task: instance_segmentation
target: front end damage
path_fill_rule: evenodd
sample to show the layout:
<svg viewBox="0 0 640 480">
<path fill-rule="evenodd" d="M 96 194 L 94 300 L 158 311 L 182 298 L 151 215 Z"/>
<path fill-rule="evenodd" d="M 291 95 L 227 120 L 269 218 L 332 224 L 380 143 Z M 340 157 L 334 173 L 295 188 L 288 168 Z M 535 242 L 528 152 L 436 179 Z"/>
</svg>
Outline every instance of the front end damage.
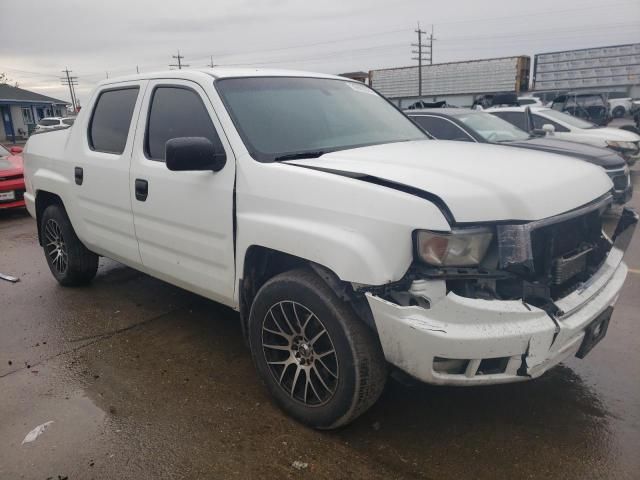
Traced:
<svg viewBox="0 0 640 480">
<path fill-rule="evenodd" d="M 603 232 L 603 215 L 611 203 L 611 197 L 606 197 L 579 209 L 540 221 L 497 225 L 493 248 L 480 266 L 471 268 L 436 268 L 417 261 L 400 281 L 381 287 L 362 287 L 370 307 L 385 355 L 389 362 L 414 377 L 431 384 L 468 385 L 512 382 L 537 377 L 569 356 L 583 356 L 605 335 L 611 312 L 627 274 L 627 268 L 622 260 L 638 221 L 638 215 L 630 209 L 624 208 L 612 235 Z"/>
</svg>

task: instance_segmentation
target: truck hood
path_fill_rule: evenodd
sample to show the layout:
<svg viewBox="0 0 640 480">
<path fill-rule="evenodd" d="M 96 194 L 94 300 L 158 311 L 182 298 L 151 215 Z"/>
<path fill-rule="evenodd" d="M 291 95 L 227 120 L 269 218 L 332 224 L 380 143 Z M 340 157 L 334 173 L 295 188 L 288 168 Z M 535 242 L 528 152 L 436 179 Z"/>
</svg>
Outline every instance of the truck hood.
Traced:
<svg viewBox="0 0 640 480">
<path fill-rule="evenodd" d="M 472 223 L 492 221 L 519 220 L 528 221 L 541 219 L 571 210 L 588 203 L 608 192 L 613 185 L 602 169 L 584 162 L 532 150 L 517 150 L 489 144 L 466 144 L 461 142 L 421 140 L 386 144 L 332 152 L 313 159 L 291 160 L 286 163 L 342 175 L 376 183 L 384 182 L 381 188 L 390 187 L 410 192 L 424 192 L 445 204 L 456 223 Z"/>
<path fill-rule="evenodd" d="M 561 154 L 580 159 L 607 169 L 623 168 L 626 164 L 625 160 L 615 152 L 610 149 L 591 145 L 546 137 L 538 138 L 534 137 L 526 140 L 501 143 L 503 145 L 534 149 L 551 153 Z"/>
</svg>

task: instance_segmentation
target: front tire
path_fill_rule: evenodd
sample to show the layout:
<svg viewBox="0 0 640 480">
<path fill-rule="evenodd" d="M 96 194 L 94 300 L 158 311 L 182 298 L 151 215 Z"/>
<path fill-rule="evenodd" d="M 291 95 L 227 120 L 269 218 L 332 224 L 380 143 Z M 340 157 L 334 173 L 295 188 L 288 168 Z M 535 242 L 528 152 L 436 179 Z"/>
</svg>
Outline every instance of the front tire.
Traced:
<svg viewBox="0 0 640 480">
<path fill-rule="evenodd" d="M 88 284 L 96 275 L 99 257 L 87 249 L 78 238 L 64 209 L 61 205 L 51 205 L 44 210 L 41 219 L 41 232 L 44 252 L 47 263 L 53 275 L 62 286 L 76 286 Z"/>
<path fill-rule="evenodd" d="M 361 322 L 347 303 L 339 299 L 320 277 L 308 270 L 296 270 L 280 274 L 268 281 L 258 292 L 251 308 L 249 323 L 249 341 L 253 359 L 261 379 L 280 408 L 299 421 L 314 428 L 331 429 L 346 425 L 369 408 L 380 396 L 386 380 L 386 363 L 379 343 L 374 333 Z"/>
</svg>

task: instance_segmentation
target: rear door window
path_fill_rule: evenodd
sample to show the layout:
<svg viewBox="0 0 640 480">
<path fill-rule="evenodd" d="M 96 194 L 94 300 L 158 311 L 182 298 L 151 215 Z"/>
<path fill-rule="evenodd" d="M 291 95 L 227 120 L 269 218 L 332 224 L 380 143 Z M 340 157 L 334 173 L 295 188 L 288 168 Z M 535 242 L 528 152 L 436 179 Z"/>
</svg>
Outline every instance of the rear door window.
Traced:
<svg viewBox="0 0 640 480">
<path fill-rule="evenodd" d="M 89 144 L 92 150 L 120 155 L 124 151 L 139 90 L 137 86 L 103 91 L 98 98 L 91 119 L 88 132 Z"/>
<path fill-rule="evenodd" d="M 207 110 L 199 94 L 190 88 L 175 86 L 159 86 L 154 90 L 149 113 L 145 141 L 145 154 L 150 160 L 165 161 L 165 143 L 171 139 L 185 137 L 203 137 L 209 139 L 213 144 L 217 151 L 222 151 L 223 147 Z"/>
</svg>

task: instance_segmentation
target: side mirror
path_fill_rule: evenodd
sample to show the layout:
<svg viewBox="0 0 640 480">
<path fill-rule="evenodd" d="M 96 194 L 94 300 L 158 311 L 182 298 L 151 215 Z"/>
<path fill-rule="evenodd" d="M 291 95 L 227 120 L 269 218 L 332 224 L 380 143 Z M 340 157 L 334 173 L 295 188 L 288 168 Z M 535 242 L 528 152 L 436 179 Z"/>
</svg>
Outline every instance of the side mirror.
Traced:
<svg viewBox="0 0 640 480">
<path fill-rule="evenodd" d="M 542 129 L 534 128 L 531 132 L 531 134 L 537 137 L 543 137 L 546 135 L 546 131 Z"/>
<path fill-rule="evenodd" d="M 165 158 L 167 169 L 174 171 L 219 171 L 226 165 L 226 156 L 224 151 L 217 151 L 214 145 L 209 139 L 202 137 L 182 137 L 168 140 L 165 145 Z"/>
<path fill-rule="evenodd" d="M 553 134 L 555 131 L 555 127 L 551 124 L 543 124 L 542 129 L 545 133 L 549 134 Z"/>
<path fill-rule="evenodd" d="M 19 146 L 12 146 L 10 149 L 10 153 L 15 154 L 19 154 L 23 152 L 23 148 Z"/>
</svg>

